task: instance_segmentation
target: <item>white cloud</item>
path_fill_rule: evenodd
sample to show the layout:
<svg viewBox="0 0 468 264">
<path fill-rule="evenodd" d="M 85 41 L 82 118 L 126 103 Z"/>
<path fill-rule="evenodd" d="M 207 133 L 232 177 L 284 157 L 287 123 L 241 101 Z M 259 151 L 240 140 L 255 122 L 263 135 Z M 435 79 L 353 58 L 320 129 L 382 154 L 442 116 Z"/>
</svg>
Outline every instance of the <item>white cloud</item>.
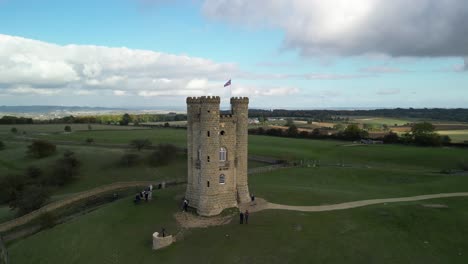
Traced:
<svg viewBox="0 0 468 264">
<path fill-rule="evenodd" d="M 276 87 L 268 88 L 264 87 L 244 86 L 240 85 L 232 89 L 232 95 L 235 96 L 240 96 L 238 95 L 247 96 L 282 96 L 296 94 L 300 92 L 299 89 L 291 87 Z"/>
<path fill-rule="evenodd" d="M 122 90 L 113 90 L 113 94 L 117 96 L 123 96 L 127 95 L 127 92 Z"/>
<path fill-rule="evenodd" d="M 203 12 L 211 18 L 254 26 L 263 26 L 279 28 L 285 32 L 284 48 L 298 49 L 302 55 L 310 56 L 320 54 L 352 55 L 373 54 L 386 54 L 392 56 L 468 56 L 468 22 L 468 5 L 465 0 L 391 0 L 326 0 L 259 0 L 255 1 L 247 0 L 205 0 L 203 6 Z"/>
<path fill-rule="evenodd" d="M 17 87 L 10 88 L 5 91 L 10 94 L 25 94 L 32 95 L 30 94 L 41 95 L 53 95 L 57 94 L 61 92 L 61 90 L 57 89 L 36 88 L 34 88 L 27 86 L 15 86 Z"/>
<path fill-rule="evenodd" d="M 116 48 L 86 45 L 56 45 L 40 41 L 0 34 L 0 89 L 8 90 L 9 93 L 22 94 L 32 93 L 46 95 L 54 94 L 61 90 L 77 95 L 91 95 L 100 90 L 111 90 L 113 95 L 120 96 L 129 94 L 152 95 L 191 95 L 211 89 L 215 86 L 221 87 L 230 74 L 238 71 L 237 65 L 229 63 L 218 63 L 207 59 L 180 55 L 176 55 L 144 50 L 134 50 L 126 48 Z"/>
<path fill-rule="evenodd" d="M 81 90 L 75 90 L 73 93 L 76 95 L 80 95 L 84 96 L 91 95 L 95 95 L 96 93 L 96 91 L 89 90 L 85 90 L 79 89 Z"/>
<path fill-rule="evenodd" d="M 329 74 L 258 74 L 242 71 L 233 63 L 218 63 L 207 59 L 142 50 L 85 45 L 58 45 L 45 42 L 0 34 L 0 93 L 23 95 L 33 94 L 42 95 L 53 95 L 59 93 L 63 95 L 95 96 L 110 95 L 115 97 L 130 96 L 155 97 L 160 96 L 189 96 L 212 95 L 230 96 L 229 89 L 223 88 L 225 81 L 231 77 L 235 78 L 233 95 L 259 95 L 270 96 L 285 95 L 299 92 L 298 88 L 272 87 L 258 87 L 258 85 L 242 86 L 242 79 L 261 80 L 284 79 L 299 79 L 308 80 L 312 79 L 327 80 L 354 78 L 360 76 Z"/>
<path fill-rule="evenodd" d="M 360 69 L 360 71 L 364 72 L 380 74 L 378 73 L 400 73 L 405 71 L 399 68 L 383 66 L 374 66 L 372 67 L 368 67 Z"/>
<path fill-rule="evenodd" d="M 382 89 L 384 90 L 380 90 L 376 93 L 379 95 L 393 95 L 398 94 L 400 93 L 400 89 Z"/>
</svg>

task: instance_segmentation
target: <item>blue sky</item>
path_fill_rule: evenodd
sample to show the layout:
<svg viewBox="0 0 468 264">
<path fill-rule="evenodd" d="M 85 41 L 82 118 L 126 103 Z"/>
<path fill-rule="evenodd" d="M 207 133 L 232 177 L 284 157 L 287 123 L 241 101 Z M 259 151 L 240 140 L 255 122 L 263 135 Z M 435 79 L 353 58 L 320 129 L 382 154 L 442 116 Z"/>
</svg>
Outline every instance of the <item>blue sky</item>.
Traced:
<svg viewBox="0 0 468 264">
<path fill-rule="evenodd" d="M 227 99 L 230 95 L 251 97 L 251 106 L 267 108 L 380 107 L 466 107 L 468 103 L 468 73 L 465 66 L 467 37 L 460 21 L 468 15 L 462 1 L 450 0 L 441 6 L 434 0 L 422 0 L 412 6 L 398 0 L 393 5 L 382 1 L 358 0 L 351 7 L 337 0 L 332 0 L 327 4 L 317 0 L 265 1 L 250 3 L 246 1 L 201 0 L 157 1 L 146 0 L 80 1 L 44 1 L 0 0 L 0 71 L 0 105 L 27 105 L 34 104 L 145 107 L 184 106 L 186 96 L 219 95 Z M 232 77 L 232 89 L 223 88 L 224 81 Z M 386 10 L 396 10 L 393 15 L 378 15 Z"/>
</svg>

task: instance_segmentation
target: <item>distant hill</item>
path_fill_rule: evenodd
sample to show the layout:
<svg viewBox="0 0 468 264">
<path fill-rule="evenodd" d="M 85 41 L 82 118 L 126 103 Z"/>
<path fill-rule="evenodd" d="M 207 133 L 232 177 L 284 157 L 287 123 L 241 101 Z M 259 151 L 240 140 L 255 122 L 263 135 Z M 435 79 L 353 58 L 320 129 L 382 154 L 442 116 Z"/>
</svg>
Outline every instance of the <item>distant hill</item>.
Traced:
<svg viewBox="0 0 468 264">
<path fill-rule="evenodd" d="M 91 107 L 69 106 L 42 106 L 36 105 L 38 106 L 0 106 L 0 113 L 39 113 L 62 112 L 78 112 L 82 111 L 84 112 L 105 111 L 122 111 L 126 109 L 120 108 L 115 108 L 95 107 Z"/>
</svg>

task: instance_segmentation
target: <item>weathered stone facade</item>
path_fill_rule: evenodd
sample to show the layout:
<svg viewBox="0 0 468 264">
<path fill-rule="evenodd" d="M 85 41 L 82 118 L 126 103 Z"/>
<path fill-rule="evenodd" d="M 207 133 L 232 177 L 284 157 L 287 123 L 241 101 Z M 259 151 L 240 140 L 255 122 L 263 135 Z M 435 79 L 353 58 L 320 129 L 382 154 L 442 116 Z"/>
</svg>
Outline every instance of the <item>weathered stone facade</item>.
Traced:
<svg viewBox="0 0 468 264">
<path fill-rule="evenodd" d="M 198 214 L 205 216 L 217 215 L 227 208 L 237 207 L 238 203 L 248 202 L 250 198 L 248 187 L 247 170 L 247 163 L 248 155 L 247 151 L 248 131 L 248 104 L 250 100 L 246 97 L 231 97 L 231 115 L 220 115 L 220 97 L 187 97 L 187 114 L 188 118 L 187 129 L 188 177 L 186 195 L 191 207 L 197 208 Z"/>
</svg>

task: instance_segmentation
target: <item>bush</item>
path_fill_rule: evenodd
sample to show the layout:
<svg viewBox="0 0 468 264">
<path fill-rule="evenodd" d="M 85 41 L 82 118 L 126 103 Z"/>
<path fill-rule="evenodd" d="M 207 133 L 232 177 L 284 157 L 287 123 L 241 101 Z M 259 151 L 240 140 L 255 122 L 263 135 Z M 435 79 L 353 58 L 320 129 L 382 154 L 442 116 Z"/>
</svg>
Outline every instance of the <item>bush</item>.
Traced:
<svg viewBox="0 0 468 264">
<path fill-rule="evenodd" d="M 19 192 L 23 189 L 27 182 L 27 179 L 22 175 L 18 175 L 10 174 L 8 175 L 0 178 L 0 204 L 13 202 L 16 198 Z"/>
<path fill-rule="evenodd" d="M 159 166 L 166 165 L 175 160 L 177 152 L 177 148 L 174 145 L 170 144 L 159 144 L 157 147 L 156 151 L 153 152 L 150 157 L 150 164 L 154 166 Z"/>
<path fill-rule="evenodd" d="M 140 160 L 140 156 L 136 154 L 131 153 L 127 153 L 122 156 L 119 163 L 121 166 L 128 167 L 132 167 L 136 165 L 137 165 Z"/>
<path fill-rule="evenodd" d="M 70 126 L 68 125 L 64 127 L 64 131 L 67 132 L 71 132 L 72 130 Z"/>
<path fill-rule="evenodd" d="M 1 142 L 0 140 L 0 150 L 1 150 L 5 149 L 5 145 L 2 140 Z"/>
<path fill-rule="evenodd" d="M 26 177 L 29 179 L 35 180 L 39 179 L 42 175 L 42 170 L 40 168 L 33 166 L 29 166 L 26 170 Z"/>
<path fill-rule="evenodd" d="M 74 153 L 70 151 L 66 151 L 61 159 L 57 160 L 52 177 L 49 180 L 49 184 L 62 186 L 72 181 L 74 177 L 78 174 L 78 169 L 80 165 L 79 160 L 75 157 Z"/>
<path fill-rule="evenodd" d="M 147 139 L 136 139 L 131 141 L 130 145 L 134 147 L 139 151 L 141 151 L 141 149 L 146 148 L 152 145 L 151 141 Z"/>
<path fill-rule="evenodd" d="M 383 137 L 383 142 L 387 144 L 391 144 L 400 142 L 399 141 L 399 137 L 398 134 L 393 132 L 390 132 Z"/>
<path fill-rule="evenodd" d="M 49 199 L 50 195 L 49 191 L 46 187 L 37 185 L 26 185 L 18 194 L 17 198 L 14 203 L 12 203 L 9 207 L 18 209 L 18 215 L 23 215 L 38 209 Z"/>
<path fill-rule="evenodd" d="M 14 128 L 11 128 L 11 132 L 15 134 L 19 132 L 18 131 L 16 127 L 12 127 Z"/>
<path fill-rule="evenodd" d="M 165 122 L 164 125 L 164 127 L 170 127 L 170 124 L 167 122 Z"/>
<path fill-rule="evenodd" d="M 49 156 L 55 153 L 56 151 L 56 146 L 53 144 L 47 141 L 41 140 L 34 140 L 32 144 L 28 146 L 28 149 L 27 154 L 37 158 L 41 158 Z"/>
<path fill-rule="evenodd" d="M 92 138 L 88 138 L 84 141 L 88 144 L 90 144 L 94 143 L 94 139 Z"/>
</svg>

